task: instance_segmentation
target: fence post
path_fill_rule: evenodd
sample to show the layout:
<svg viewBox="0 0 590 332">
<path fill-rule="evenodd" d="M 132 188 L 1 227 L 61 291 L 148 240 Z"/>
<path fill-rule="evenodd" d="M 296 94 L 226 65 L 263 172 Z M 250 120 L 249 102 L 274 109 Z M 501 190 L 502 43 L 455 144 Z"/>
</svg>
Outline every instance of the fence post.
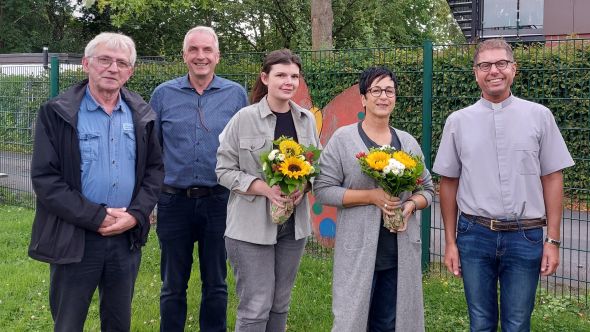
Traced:
<svg viewBox="0 0 590 332">
<path fill-rule="evenodd" d="M 432 102 L 433 58 L 433 46 L 431 41 L 427 40 L 423 44 L 423 84 L 422 107 L 422 135 L 421 144 L 424 155 L 425 166 L 430 170 L 432 165 L 431 161 L 432 143 Z M 431 217 L 431 206 L 421 211 L 421 218 L 422 260 L 422 269 L 424 273 L 429 269 L 430 256 Z"/>
<path fill-rule="evenodd" d="M 59 93 L 59 60 L 57 56 L 52 56 L 51 59 L 50 85 L 50 98 L 52 98 L 56 97 Z"/>
</svg>

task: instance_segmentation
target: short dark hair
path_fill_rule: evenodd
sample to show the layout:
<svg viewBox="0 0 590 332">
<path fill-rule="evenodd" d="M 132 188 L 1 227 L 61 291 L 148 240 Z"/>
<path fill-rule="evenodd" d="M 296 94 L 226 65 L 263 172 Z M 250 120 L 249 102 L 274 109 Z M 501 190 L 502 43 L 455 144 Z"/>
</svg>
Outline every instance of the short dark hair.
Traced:
<svg viewBox="0 0 590 332">
<path fill-rule="evenodd" d="M 269 74 L 271 70 L 273 65 L 280 64 L 294 64 L 298 66 L 300 72 L 302 72 L 302 62 L 300 57 L 288 49 L 279 49 L 271 52 L 265 56 L 262 67 L 261 72 Z M 251 103 L 256 103 L 260 101 L 268 92 L 267 86 L 263 84 L 260 75 L 259 75 L 256 81 L 253 86 L 251 93 Z"/>
<path fill-rule="evenodd" d="M 374 67 L 370 67 L 366 69 L 360 74 L 359 79 L 359 89 L 361 95 L 365 95 L 368 89 L 375 80 L 380 79 L 387 77 L 391 78 L 394 83 L 394 87 L 397 93 L 398 87 L 398 81 L 396 76 L 394 72 L 384 66 L 376 66 Z"/>
<path fill-rule="evenodd" d="M 477 65 L 479 58 L 479 54 L 484 51 L 495 49 L 502 49 L 506 51 L 507 56 L 509 61 L 514 61 L 514 57 L 512 47 L 503 39 L 495 38 L 497 39 L 488 39 L 481 42 L 477 44 L 474 54 L 473 61 L 474 66 Z"/>
</svg>

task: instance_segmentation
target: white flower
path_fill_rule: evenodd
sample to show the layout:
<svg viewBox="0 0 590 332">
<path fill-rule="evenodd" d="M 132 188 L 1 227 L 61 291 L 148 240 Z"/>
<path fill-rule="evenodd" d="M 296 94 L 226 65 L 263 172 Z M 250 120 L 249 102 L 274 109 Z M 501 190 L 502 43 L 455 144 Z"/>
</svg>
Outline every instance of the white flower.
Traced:
<svg viewBox="0 0 590 332">
<path fill-rule="evenodd" d="M 400 162 L 393 158 L 390 158 L 388 164 L 392 169 L 394 168 L 399 170 L 402 171 L 405 169 L 405 165 L 404 165 Z"/>
<path fill-rule="evenodd" d="M 286 154 L 279 154 L 278 153 L 277 158 L 279 161 L 284 161 L 286 156 L 284 155 Z"/>
<path fill-rule="evenodd" d="M 392 168 L 388 165 L 384 167 L 383 170 L 383 174 L 389 174 L 392 170 Z"/>
<path fill-rule="evenodd" d="M 311 165 L 309 172 L 309 174 L 311 174 L 315 172 L 315 168 L 312 166 Z"/>
<path fill-rule="evenodd" d="M 386 150 L 391 149 L 390 145 L 384 145 L 380 147 L 380 150 Z"/>
<path fill-rule="evenodd" d="M 273 150 L 269 153 L 268 158 L 271 161 L 273 161 L 278 153 L 279 153 L 279 150 L 275 149 Z"/>
<path fill-rule="evenodd" d="M 297 157 L 301 160 L 305 160 L 305 156 L 304 155 L 300 155 Z"/>
</svg>

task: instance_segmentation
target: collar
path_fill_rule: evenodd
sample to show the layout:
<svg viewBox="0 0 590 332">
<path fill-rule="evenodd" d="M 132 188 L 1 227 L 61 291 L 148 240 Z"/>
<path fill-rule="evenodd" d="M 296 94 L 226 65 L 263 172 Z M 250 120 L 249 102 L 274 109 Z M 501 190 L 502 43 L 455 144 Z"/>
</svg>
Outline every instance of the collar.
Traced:
<svg viewBox="0 0 590 332">
<path fill-rule="evenodd" d="M 497 111 L 503 109 L 507 107 L 512 103 L 515 98 L 511 93 L 508 98 L 503 101 L 499 103 L 493 103 L 489 101 L 482 97 L 481 97 L 480 101 L 483 106 L 494 111 Z"/>
<path fill-rule="evenodd" d="M 267 96 L 266 95 L 259 101 L 258 106 L 260 113 L 261 118 L 264 118 L 273 114 L 272 110 L 271 110 L 267 100 Z M 291 100 L 288 100 L 289 103 L 292 114 L 293 114 L 299 118 L 300 118 L 305 115 L 305 113 L 301 111 L 300 106 Z"/>
<path fill-rule="evenodd" d="M 92 95 L 89 88 L 89 85 L 87 85 L 85 90 L 84 99 L 83 99 L 86 105 L 87 110 L 90 111 L 104 110 L 102 106 L 98 103 Z M 118 99 L 113 111 L 120 111 L 118 110 L 125 112 L 125 108 L 122 105 L 121 93 L 119 93 Z"/>
<path fill-rule="evenodd" d="M 216 75 L 214 75 L 212 80 L 204 91 L 215 89 L 219 89 L 222 87 L 223 83 L 221 78 Z M 190 82 L 189 76 L 188 74 L 184 76 L 183 76 L 180 82 L 180 85 L 181 89 L 188 89 L 195 90 L 193 86 L 192 86 Z"/>
</svg>

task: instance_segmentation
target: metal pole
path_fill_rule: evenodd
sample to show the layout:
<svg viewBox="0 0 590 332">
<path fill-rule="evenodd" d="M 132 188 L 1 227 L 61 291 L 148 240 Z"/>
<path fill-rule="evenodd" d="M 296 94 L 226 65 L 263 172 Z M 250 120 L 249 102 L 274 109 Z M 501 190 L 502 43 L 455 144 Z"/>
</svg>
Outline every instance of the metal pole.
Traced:
<svg viewBox="0 0 590 332">
<path fill-rule="evenodd" d="M 57 56 L 52 56 L 51 59 L 50 85 L 50 98 L 52 98 L 56 97 L 59 93 L 59 60 Z"/>
<path fill-rule="evenodd" d="M 433 45 L 431 41 L 427 40 L 423 44 L 423 85 L 422 108 L 422 139 L 421 144 L 424 155 L 425 166 L 430 170 L 432 165 L 431 159 L 432 145 L 432 109 L 433 63 Z M 422 260 L 422 269 L 425 273 L 428 270 L 430 261 L 430 247 L 431 225 L 431 207 L 421 210 L 421 218 Z"/>
</svg>

